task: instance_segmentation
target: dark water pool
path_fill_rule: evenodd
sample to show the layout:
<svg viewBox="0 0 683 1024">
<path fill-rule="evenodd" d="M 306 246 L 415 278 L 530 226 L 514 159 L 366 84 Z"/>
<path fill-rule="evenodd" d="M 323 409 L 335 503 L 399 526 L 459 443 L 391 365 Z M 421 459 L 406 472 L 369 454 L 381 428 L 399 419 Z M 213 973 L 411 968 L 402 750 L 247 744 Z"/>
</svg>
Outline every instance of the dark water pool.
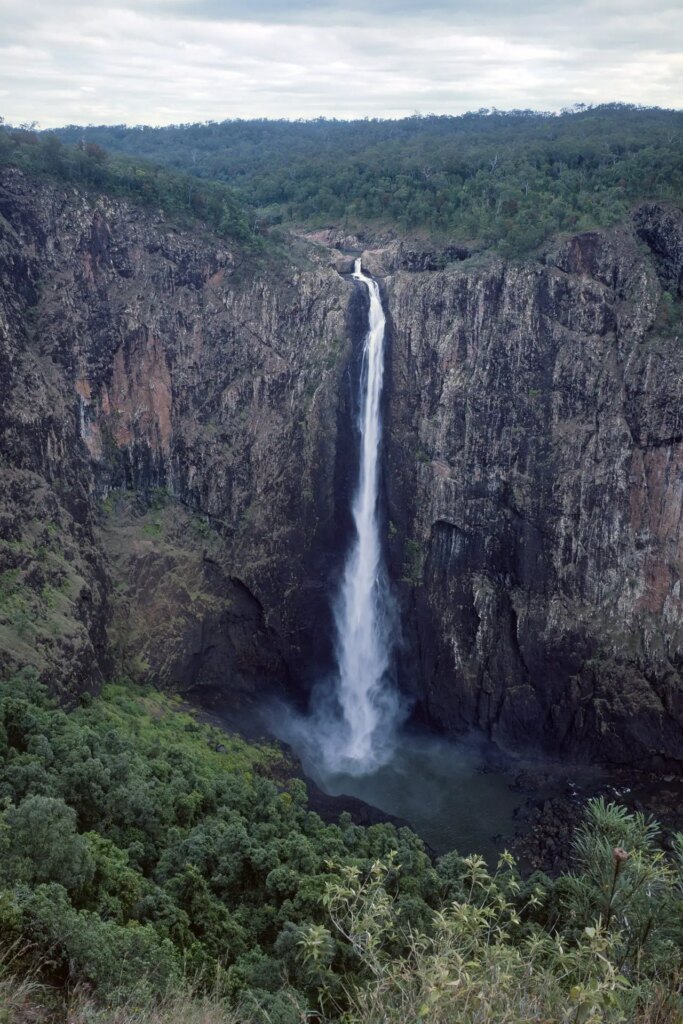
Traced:
<svg viewBox="0 0 683 1024">
<path fill-rule="evenodd" d="M 437 855 L 455 849 L 464 854 L 478 852 L 492 861 L 521 826 L 514 814 L 525 802 L 530 794 L 513 787 L 519 765 L 501 766 L 500 759 L 486 743 L 473 740 L 451 741 L 428 733 L 406 732 L 399 737 L 391 760 L 384 766 L 366 775 L 323 773 L 315 759 L 290 741 L 291 730 L 277 728 L 278 717 L 271 713 L 243 712 L 214 707 L 211 711 L 202 711 L 202 718 L 230 732 L 237 732 L 253 741 L 276 738 L 287 741 L 292 753 L 301 760 L 302 774 L 330 797 L 351 797 L 411 826 Z M 343 808 L 331 801 L 322 812 L 328 820 L 337 816 Z M 356 820 L 366 820 L 354 812 L 353 804 L 350 809 Z M 321 800 L 313 799 L 313 807 L 319 808 Z"/>
<path fill-rule="evenodd" d="M 334 796 L 353 796 L 391 815 L 405 820 L 438 855 L 455 848 L 461 853 L 477 852 L 491 858 L 504 846 L 503 839 L 512 837 L 516 827 L 514 814 L 526 797 L 511 788 L 512 778 L 509 774 L 487 768 L 485 751 L 469 743 L 457 743 L 429 735 L 406 734 L 400 737 L 390 763 L 367 775 L 321 774 L 314 763 L 302 762 L 304 770 L 324 792 Z"/>
</svg>

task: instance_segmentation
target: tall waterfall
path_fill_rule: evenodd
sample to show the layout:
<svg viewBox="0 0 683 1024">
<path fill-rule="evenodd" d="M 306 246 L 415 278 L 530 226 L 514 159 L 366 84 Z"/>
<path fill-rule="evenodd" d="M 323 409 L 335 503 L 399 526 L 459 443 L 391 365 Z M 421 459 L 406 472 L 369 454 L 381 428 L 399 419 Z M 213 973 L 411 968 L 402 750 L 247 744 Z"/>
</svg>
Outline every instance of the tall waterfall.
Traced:
<svg viewBox="0 0 683 1024">
<path fill-rule="evenodd" d="M 362 272 L 361 259 L 356 259 L 353 278 L 367 288 L 370 301 L 368 323 L 363 350 L 358 427 L 360 440 L 359 471 L 352 507 L 354 531 L 334 605 L 336 671 L 313 689 L 309 716 L 299 716 L 278 703 L 265 715 L 270 729 L 300 752 L 305 770 L 325 788 L 335 779 L 366 775 L 390 761 L 394 752 L 397 727 L 405 711 L 390 677 L 395 614 L 383 557 L 378 499 L 381 440 L 381 403 L 384 363 L 385 316 L 377 283 Z"/>
<path fill-rule="evenodd" d="M 361 259 L 356 259 L 353 278 L 367 286 L 370 301 L 368 329 L 364 340 L 359 423 L 360 447 L 359 476 L 352 509 L 355 534 L 346 561 L 339 594 L 335 605 L 336 651 L 338 670 L 337 696 L 341 717 L 334 745 L 326 759 L 350 770 L 364 771 L 379 764 L 390 746 L 397 715 L 397 700 L 388 678 L 391 654 L 391 600 L 383 557 L 379 521 L 378 494 L 381 433 L 381 403 L 384 363 L 385 316 L 377 283 L 362 272 Z"/>
</svg>

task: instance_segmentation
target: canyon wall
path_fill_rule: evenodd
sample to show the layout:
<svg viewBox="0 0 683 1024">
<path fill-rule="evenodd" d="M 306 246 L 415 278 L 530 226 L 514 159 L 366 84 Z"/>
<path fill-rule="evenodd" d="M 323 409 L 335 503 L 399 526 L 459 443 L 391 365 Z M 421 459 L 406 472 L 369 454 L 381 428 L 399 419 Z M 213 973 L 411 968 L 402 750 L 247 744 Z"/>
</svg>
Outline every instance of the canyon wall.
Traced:
<svg viewBox="0 0 683 1024">
<path fill-rule="evenodd" d="M 332 245 L 293 241 L 288 255 L 246 256 L 234 247 L 116 201 L 33 181 L 10 169 L 0 178 L 0 523 L 0 663 L 7 669 L 30 663 L 56 687 L 76 692 L 119 667 L 164 686 L 253 701 L 267 684 L 302 693 L 330 657 L 329 597 L 349 528 L 348 506 L 355 456 L 352 413 L 365 299 L 345 275 L 349 260 Z M 682 641 L 683 329 L 680 316 L 683 222 L 681 212 L 642 205 L 627 225 L 555 241 L 534 258 L 509 262 L 463 248 L 436 255 L 367 239 L 366 263 L 380 278 L 389 321 L 384 476 L 389 561 L 404 618 L 399 674 L 424 718 L 449 732 L 480 728 L 508 749 L 540 748 L 563 756 L 665 766 L 683 761 Z"/>
<path fill-rule="evenodd" d="M 480 726 L 505 748 L 542 748 L 562 755 L 665 764 L 683 754 L 683 607 L 680 600 L 683 559 L 683 326 L 680 303 L 683 268 L 683 214 L 643 205 L 627 226 L 554 241 L 538 259 L 517 263 L 477 259 L 438 273 L 407 273 L 388 258 L 386 289 L 392 320 L 391 403 L 387 434 L 389 515 L 398 528 L 392 546 L 395 573 L 411 580 L 403 595 L 409 670 L 429 717 L 449 730 Z"/>
<path fill-rule="evenodd" d="M 82 689 L 88 676 L 111 672 L 111 646 L 105 642 L 114 624 L 117 650 L 129 656 L 152 681 L 178 689 L 206 686 L 242 690 L 265 680 L 291 686 L 305 680 L 315 661 L 329 656 L 328 578 L 335 570 L 336 533 L 345 526 L 334 495 L 348 477 L 343 445 L 337 445 L 338 420 L 349 421 L 351 337 L 361 329 L 362 313 L 350 299 L 357 292 L 330 267 L 278 257 L 255 259 L 196 231 L 179 231 L 153 215 L 121 202 L 31 181 L 16 170 L 3 171 L 0 200 L 2 439 L 0 453 L 6 518 L 16 524 L 14 542 L 2 547 L 0 568 L 9 594 L 2 659 L 7 668 L 28 661 L 61 688 Z M 60 628 L 42 594 L 46 571 L 75 623 L 74 651 L 67 658 Z M 125 503 L 123 533 L 116 530 L 121 503 L 107 498 L 115 492 L 146 496 L 138 508 Z M 24 641 L 18 642 L 13 600 L 27 601 Z M 189 515 L 187 530 L 162 512 L 169 502 L 181 505 Z M 45 532 L 53 517 L 54 550 L 45 565 Z M 230 622 L 240 637 L 238 654 L 225 640 Z M 64 561 L 78 569 L 76 584 L 65 582 Z M 172 659 L 164 655 L 169 646 L 188 651 Z M 197 582 L 191 589 L 184 584 L 182 566 Z M 127 621 L 130 650 L 120 632 Z"/>
</svg>

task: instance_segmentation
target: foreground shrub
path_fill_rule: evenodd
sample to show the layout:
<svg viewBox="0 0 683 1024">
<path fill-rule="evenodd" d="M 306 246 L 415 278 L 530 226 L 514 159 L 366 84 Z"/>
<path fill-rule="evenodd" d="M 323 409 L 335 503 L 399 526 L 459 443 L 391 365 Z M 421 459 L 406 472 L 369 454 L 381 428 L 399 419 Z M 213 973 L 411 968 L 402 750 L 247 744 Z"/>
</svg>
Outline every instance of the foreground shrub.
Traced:
<svg viewBox="0 0 683 1024">
<path fill-rule="evenodd" d="M 681 923 L 683 916 L 681 837 L 676 840 L 676 854 L 668 860 L 655 844 L 656 826 L 618 806 L 592 800 L 573 848 L 578 871 L 552 883 L 545 879 L 523 885 L 512 857 L 504 853 L 492 875 L 481 857 L 450 858 L 450 885 L 459 896 L 433 914 L 427 928 L 413 929 L 402 926 L 397 900 L 386 883 L 398 869 L 395 861 L 377 861 L 365 876 L 354 867 L 341 868 L 342 881 L 330 881 L 325 898 L 330 920 L 329 927 L 309 927 L 299 939 L 301 960 L 320 975 L 322 1014 L 331 1019 L 341 1015 L 346 1024 L 388 1024 L 427 1020 L 433 1024 L 524 1024 L 533 1020 L 559 1024 L 615 1024 L 635 1021 L 680 1024 L 683 1014 Z M 328 983 L 330 951 L 335 940 L 344 942 L 356 958 L 356 974 L 350 976 L 341 1001 L 335 986 Z"/>
</svg>

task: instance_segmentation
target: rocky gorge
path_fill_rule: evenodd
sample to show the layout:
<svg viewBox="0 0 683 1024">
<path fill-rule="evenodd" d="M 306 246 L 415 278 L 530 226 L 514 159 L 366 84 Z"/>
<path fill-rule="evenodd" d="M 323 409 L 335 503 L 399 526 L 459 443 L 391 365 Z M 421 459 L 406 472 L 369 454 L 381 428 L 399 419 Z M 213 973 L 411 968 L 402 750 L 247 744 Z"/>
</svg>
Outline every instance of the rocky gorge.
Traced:
<svg viewBox="0 0 683 1024">
<path fill-rule="evenodd" d="M 56 689 L 75 695 L 118 669 L 207 703 L 227 693 L 237 704 L 253 702 L 269 687 L 302 699 L 331 658 L 329 597 L 339 573 L 354 469 L 353 413 L 366 298 L 348 277 L 354 246 L 380 283 L 387 321 L 383 494 L 389 570 L 401 610 L 400 683 L 430 726 L 451 734 L 480 729 L 503 749 L 673 770 L 683 761 L 683 606 L 681 602 L 683 465 L 682 372 L 683 213 L 660 204 L 640 204 L 619 227 L 557 238 L 528 259 L 511 260 L 465 247 L 435 252 L 396 238 L 292 239 L 287 249 L 257 257 L 199 230 L 180 229 L 127 203 L 32 179 L 11 167 L 0 177 L 0 667 L 33 666 Z"/>
</svg>

